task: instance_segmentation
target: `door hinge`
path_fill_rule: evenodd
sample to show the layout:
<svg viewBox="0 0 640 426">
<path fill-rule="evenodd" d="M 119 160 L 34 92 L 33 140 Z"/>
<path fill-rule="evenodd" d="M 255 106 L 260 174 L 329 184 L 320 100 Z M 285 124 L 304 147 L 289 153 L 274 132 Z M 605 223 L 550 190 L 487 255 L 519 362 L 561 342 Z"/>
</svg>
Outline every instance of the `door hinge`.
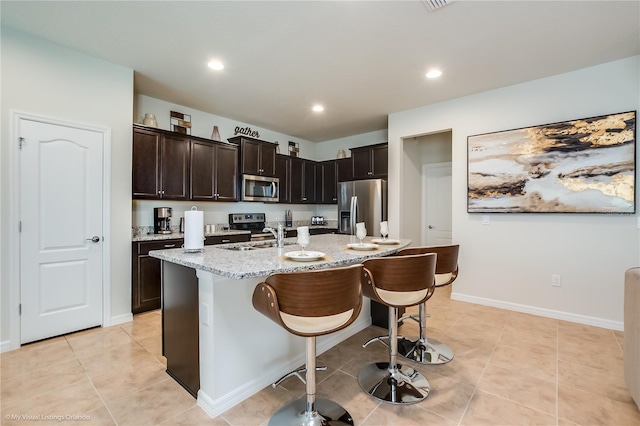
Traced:
<svg viewBox="0 0 640 426">
<path fill-rule="evenodd" d="M 19 315 L 23 314 L 22 313 L 22 306 L 23 305 L 19 304 Z"/>
<path fill-rule="evenodd" d="M 18 232 L 21 233 L 22 229 L 22 221 L 19 221 L 18 224 Z"/>
<path fill-rule="evenodd" d="M 23 143 L 25 143 L 25 139 L 23 137 L 19 137 L 18 139 L 19 145 L 19 149 L 21 150 L 23 146 Z"/>
</svg>

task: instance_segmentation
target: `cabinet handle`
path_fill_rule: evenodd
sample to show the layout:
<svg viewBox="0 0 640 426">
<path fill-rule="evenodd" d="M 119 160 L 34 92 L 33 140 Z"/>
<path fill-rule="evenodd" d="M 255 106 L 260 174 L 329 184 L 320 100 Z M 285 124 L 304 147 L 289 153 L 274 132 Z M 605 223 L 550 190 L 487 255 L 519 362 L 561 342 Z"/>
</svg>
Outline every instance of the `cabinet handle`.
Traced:
<svg viewBox="0 0 640 426">
<path fill-rule="evenodd" d="M 304 197 L 303 196 L 302 201 L 307 201 L 307 199 L 308 198 Z"/>
<path fill-rule="evenodd" d="M 224 239 L 223 238 L 222 243 L 228 243 L 231 241 L 228 239 Z"/>
<path fill-rule="evenodd" d="M 176 247 L 176 244 L 166 244 L 165 243 L 164 248 L 171 248 Z"/>
</svg>

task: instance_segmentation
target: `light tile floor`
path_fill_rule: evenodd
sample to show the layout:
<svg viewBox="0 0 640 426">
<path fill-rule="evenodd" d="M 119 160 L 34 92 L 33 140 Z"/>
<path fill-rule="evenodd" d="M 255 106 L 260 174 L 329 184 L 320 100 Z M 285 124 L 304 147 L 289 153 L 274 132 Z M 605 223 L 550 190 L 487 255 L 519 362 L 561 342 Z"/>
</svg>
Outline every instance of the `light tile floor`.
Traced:
<svg viewBox="0 0 640 426">
<path fill-rule="evenodd" d="M 358 425 L 529 425 L 640 425 L 640 413 L 626 389 L 623 376 L 622 333 L 609 330 L 450 300 L 450 288 L 440 288 L 428 303 L 428 311 L 433 315 L 428 321 L 429 335 L 449 344 L 456 354 L 450 363 L 439 366 L 414 366 L 430 380 L 432 392 L 424 402 L 409 406 L 381 404 L 361 391 L 356 380 L 357 372 L 366 363 L 387 360 L 386 347 L 376 342 L 364 349 L 360 345 L 371 337 L 386 333 L 382 328 L 370 327 L 317 357 L 329 369 L 318 374 L 318 395 L 339 402 L 349 411 Z M 1 424 L 149 425 L 215 425 L 219 426 L 264 425 L 279 407 L 304 394 L 304 385 L 292 377 L 275 389 L 268 387 L 214 419 L 209 418 L 197 405 L 195 400 L 164 372 L 166 361 L 161 354 L 161 313 L 155 311 L 135 316 L 133 322 L 114 327 L 93 329 L 32 344 L 0 355 Z M 406 321 L 400 333 L 409 336 L 418 332 L 414 322 Z"/>
</svg>

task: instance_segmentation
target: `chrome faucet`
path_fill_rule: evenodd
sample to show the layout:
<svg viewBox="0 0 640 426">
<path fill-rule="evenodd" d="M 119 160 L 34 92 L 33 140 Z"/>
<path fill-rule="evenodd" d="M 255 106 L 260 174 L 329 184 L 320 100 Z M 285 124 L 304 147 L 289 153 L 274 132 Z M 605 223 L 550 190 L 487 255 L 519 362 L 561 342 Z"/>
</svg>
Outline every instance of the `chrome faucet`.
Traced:
<svg viewBox="0 0 640 426">
<path fill-rule="evenodd" d="M 264 228 L 262 232 L 268 232 L 272 233 L 277 243 L 277 248 L 283 248 L 284 246 L 284 228 L 282 224 L 278 222 L 277 232 L 274 228 L 268 227 Z"/>
</svg>

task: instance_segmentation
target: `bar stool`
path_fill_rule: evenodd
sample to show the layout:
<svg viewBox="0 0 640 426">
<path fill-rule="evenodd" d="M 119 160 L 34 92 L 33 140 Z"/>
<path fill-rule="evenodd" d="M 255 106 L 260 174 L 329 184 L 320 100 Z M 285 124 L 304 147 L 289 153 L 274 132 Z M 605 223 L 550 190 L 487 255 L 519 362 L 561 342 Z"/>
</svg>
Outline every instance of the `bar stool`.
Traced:
<svg viewBox="0 0 640 426">
<path fill-rule="evenodd" d="M 436 254 L 418 254 L 420 255 L 396 256 L 371 259 L 364 262 L 363 294 L 371 299 L 389 307 L 389 362 L 379 362 L 365 366 L 359 371 L 358 382 L 363 390 L 378 400 L 395 404 L 413 404 L 424 400 L 430 392 L 430 385 L 424 376 L 409 366 L 397 364 L 398 329 L 398 308 L 414 306 L 422 303 L 430 297 L 434 290 L 434 279 L 436 259 Z M 378 338 L 374 338 L 363 345 L 365 347 Z"/>
<path fill-rule="evenodd" d="M 402 356 L 420 363 L 434 365 L 447 363 L 453 359 L 453 351 L 445 344 L 435 339 L 426 337 L 426 318 L 430 316 L 426 311 L 426 301 L 419 306 L 419 315 L 405 315 L 399 321 L 407 319 L 415 320 L 419 325 L 419 335 L 400 339 L 397 352 Z M 437 246 L 409 248 L 399 251 L 397 255 L 412 255 L 424 253 L 437 253 L 435 287 L 442 287 L 451 284 L 458 277 L 458 261 L 459 245 L 449 245 L 445 246 Z"/>
<path fill-rule="evenodd" d="M 316 337 L 338 331 L 350 325 L 359 315 L 362 305 L 362 295 L 361 280 L 363 273 L 362 264 L 342 268 L 274 274 L 255 287 L 252 300 L 254 308 L 292 334 L 306 338 L 306 360 L 305 367 L 285 376 L 296 375 L 306 386 L 306 397 L 291 402 L 279 409 L 270 419 L 269 425 L 353 425 L 352 417 L 344 408 L 331 400 L 316 398 Z M 306 373 L 306 381 L 301 377 L 300 373 Z"/>
</svg>

